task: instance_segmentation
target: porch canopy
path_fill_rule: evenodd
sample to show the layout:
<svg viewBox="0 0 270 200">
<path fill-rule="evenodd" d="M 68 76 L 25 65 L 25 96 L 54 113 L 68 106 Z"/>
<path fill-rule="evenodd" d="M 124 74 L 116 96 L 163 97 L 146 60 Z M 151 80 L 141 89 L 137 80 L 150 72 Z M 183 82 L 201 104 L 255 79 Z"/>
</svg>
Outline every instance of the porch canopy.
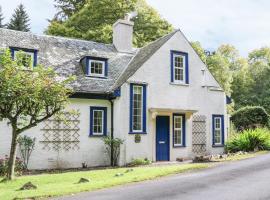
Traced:
<svg viewBox="0 0 270 200">
<path fill-rule="evenodd" d="M 191 115 L 199 111 L 197 110 L 199 109 L 187 109 L 171 108 L 149 108 L 149 110 L 152 114 L 152 117 L 153 119 L 156 118 L 157 115 L 163 113 L 185 113 L 188 119 Z"/>
</svg>

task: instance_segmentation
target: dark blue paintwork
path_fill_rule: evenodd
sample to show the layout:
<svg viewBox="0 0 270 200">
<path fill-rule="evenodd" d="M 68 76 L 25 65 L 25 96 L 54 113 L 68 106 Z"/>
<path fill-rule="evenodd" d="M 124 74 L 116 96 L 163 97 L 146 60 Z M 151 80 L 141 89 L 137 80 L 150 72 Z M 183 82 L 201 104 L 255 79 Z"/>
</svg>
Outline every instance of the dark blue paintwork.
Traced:
<svg viewBox="0 0 270 200">
<path fill-rule="evenodd" d="M 170 131 L 169 124 L 169 116 L 157 116 L 156 119 L 156 160 L 159 161 L 169 161 L 170 157 L 169 156 L 169 145 L 170 147 L 169 140 L 169 129 Z"/>
</svg>

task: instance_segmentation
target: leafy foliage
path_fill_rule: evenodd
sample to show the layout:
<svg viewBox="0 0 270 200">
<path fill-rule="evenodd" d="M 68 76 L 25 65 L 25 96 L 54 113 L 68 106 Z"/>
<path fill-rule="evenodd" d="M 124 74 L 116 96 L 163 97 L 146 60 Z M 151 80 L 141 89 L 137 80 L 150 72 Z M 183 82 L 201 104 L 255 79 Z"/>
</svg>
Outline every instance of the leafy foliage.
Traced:
<svg viewBox="0 0 270 200">
<path fill-rule="evenodd" d="M 34 138 L 32 138 L 28 136 L 24 135 L 25 136 L 21 136 L 18 138 L 18 142 L 20 151 L 24 166 L 25 169 L 29 168 L 28 167 L 29 160 L 32 152 L 34 150 L 35 144 L 36 139 Z"/>
<path fill-rule="evenodd" d="M 56 4 L 55 7 L 58 8 L 59 12 L 55 15 L 55 18 L 59 20 L 63 20 L 67 18 L 72 16 L 72 15 L 80 10 L 84 5 L 87 1 L 88 0 L 55 0 Z"/>
<path fill-rule="evenodd" d="M 43 121 L 51 117 L 65 108 L 66 103 L 68 102 L 68 98 L 72 91 L 67 84 L 74 79 L 70 78 L 64 80 L 60 80 L 52 68 L 46 68 L 41 65 L 36 66 L 33 69 L 25 67 L 20 58 L 25 56 L 23 52 L 19 53 L 13 61 L 9 50 L 4 50 L 2 54 L 0 54 L 0 119 L 6 119 L 11 126 L 12 130 L 12 139 L 10 151 L 9 170 L 8 179 L 12 179 L 14 171 L 15 157 L 19 134 L 31 128 L 36 126 Z"/>
<path fill-rule="evenodd" d="M 264 127 L 269 125 L 269 116 L 263 107 L 255 106 L 246 106 L 248 107 L 244 107 L 238 110 L 232 114 L 231 119 L 233 123 L 237 130 L 253 129 L 257 127 Z"/>
<path fill-rule="evenodd" d="M 46 32 L 47 34 L 61 36 L 80 38 L 99 42 L 108 43 L 112 43 L 112 25 L 119 19 L 124 17 L 124 15 L 133 11 L 137 11 L 138 15 L 134 20 L 135 23 L 134 28 L 134 39 L 133 43 L 137 46 L 140 47 L 172 31 L 173 29 L 171 25 L 165 20 L 151 7 L 143 0 L 117 0 L 113 1 L 109 0 L 90 0 L 83 6 L 78 6 L 80 10 L 67 15 L 68 17 L 66 21 L 55 19 L 52 20 Z M 74 7 L 75 1 L 63 1 L 59 1 L 63 3 L 68 2 L 68 6 Z"/>
<path fill-rule="evenodd" d="M 227 142 L 225 147 L 227 152 L 231 152 L 246 151 L 246 152 L 258 150 L 270 150 L 270 132 L 268 129 L 256 128 L 258 129 L 250 130 L 246 130 L 238 134 L 233 135 Z"/>
<path fill-rule="evenodd" d="M 6 176 L 8 173 L 8 167 L 9 157 L 7 155 L 3 158 L 0 158 L 0 176 Z M 23 171 L 25 170 L 24 165 L 22 160 L 21 160 L 17 157 L 16 156 L 15 167 L 15 171 L 16 175 L 22 175 Z"/>
<path fill-rule="evenodd" d="M 124 140 L 117 138 L 113 138 L 109 136 L 103 138 L 103 141 L 105 145 L 106 153 L 110 159 L 112 154 L 112 161 L 111 165 L 113 166 L 117 166 L 120 154 L 120 147 L 122 143 L 123 145 Z"/>
<path fill-rule="evenodd" d="M 8 29 L 16 30 L 21 31 L 28 32 L 30 31 L 29 22 L 30 20 L 23 4 L 20 4 L 15 10 L 10 21 L 7 26 Z"/>
</svg>

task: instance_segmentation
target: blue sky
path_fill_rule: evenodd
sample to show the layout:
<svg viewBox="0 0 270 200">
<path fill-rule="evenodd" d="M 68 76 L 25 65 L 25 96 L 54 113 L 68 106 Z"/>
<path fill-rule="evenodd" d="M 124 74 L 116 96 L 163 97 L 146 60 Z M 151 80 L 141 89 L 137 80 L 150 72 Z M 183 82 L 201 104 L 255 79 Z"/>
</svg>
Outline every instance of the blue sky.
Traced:
<svg viewBox="0 0 270 200">
<path fill-rule="evenodd" d="M 246 56 L 251 49 L 259 48 L 263 46 L 270 46 L 270 27 L 269 23 L 270 19 L 270 11 L 269 13 L 270 4 L 270 0 L 187 0 L 147 0 L 147 2 L 160 12 L 159 13 L 177 28 L 181 29 L 190 41 L 200 41 L 205 49 L 213 50 L 219 46 L 219 45 L 229 43 L 237 47 L 240 51 L 241 55 Z M 3 12 L 7 20 L 9 19 L 13 11 L 18 4 L 22 2 L 25 6 L 31 19 L 31 24 L 32 32 L 41 34 L 48 24 L 47 20 L 52 18 L 56 11 L 53 5 L 53 0 L 0 0 Z"/>
</svg>

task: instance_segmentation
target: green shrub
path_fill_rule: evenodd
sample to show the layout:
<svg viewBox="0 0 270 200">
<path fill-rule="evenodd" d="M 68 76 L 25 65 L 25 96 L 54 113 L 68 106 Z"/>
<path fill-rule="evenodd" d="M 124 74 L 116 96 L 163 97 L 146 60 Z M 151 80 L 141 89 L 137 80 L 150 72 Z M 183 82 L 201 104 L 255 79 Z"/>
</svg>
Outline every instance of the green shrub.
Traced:
<svg viewBox="0 0 270 200">
<path fill-rule="evenodd" d="M 3 158 L 0 158 L 0 176 L 6 176 L 8 172 L 8 165 L 9 157 L 7 155 Z M 15 171 L 16 175 L 22 175 L 23 171 L 25 170 L 24 165 L 22 160 L 21 160 L 17 157 L 16 156 L 15 165 Z"/>
<path fill-rule="evenodd" d="M 270 132 L 268 129 L 264 128 L 256 128 L 258 129 L 250 130 L 246 130 L 237 134 L 232 135 L 230 139 L 226 142 L 225 148 L 226 152 L 230 152 L 245 151 L 247 152 L 257 150 L 270 150 Z"/>
<path fill-rule="evenodd" d="M 113 166 L 117 166 L 120 154 L 120 146 L 123 144 L 124 140 L 117 138 L 113 138 L 109 136 L 107 136 L 103 138 L 103 141 L 105 145 L 106 152 L 109 158 L 111 159 L 111 151 L 112 153 L 112 161 L 111 165 Z"/>
<path fill-rule="evenodd" d="M 240 131 L 248 129 L 254 129 L 260 127 L 268 127 L 269 123 L 269 116 L 263 107 L 255 106 L 246 106 L 248 107 L 244 107 L 238 110 L 232 114 L 231 119 L 237 130 Z"/>
<path fill-rule="evenodd" d="M 147 165 L 151 164 L 151 161 L 146 158 L 144 159 L 134 159 L 127 165 L 130 166 L 134 166 Z"/>
</svg>

